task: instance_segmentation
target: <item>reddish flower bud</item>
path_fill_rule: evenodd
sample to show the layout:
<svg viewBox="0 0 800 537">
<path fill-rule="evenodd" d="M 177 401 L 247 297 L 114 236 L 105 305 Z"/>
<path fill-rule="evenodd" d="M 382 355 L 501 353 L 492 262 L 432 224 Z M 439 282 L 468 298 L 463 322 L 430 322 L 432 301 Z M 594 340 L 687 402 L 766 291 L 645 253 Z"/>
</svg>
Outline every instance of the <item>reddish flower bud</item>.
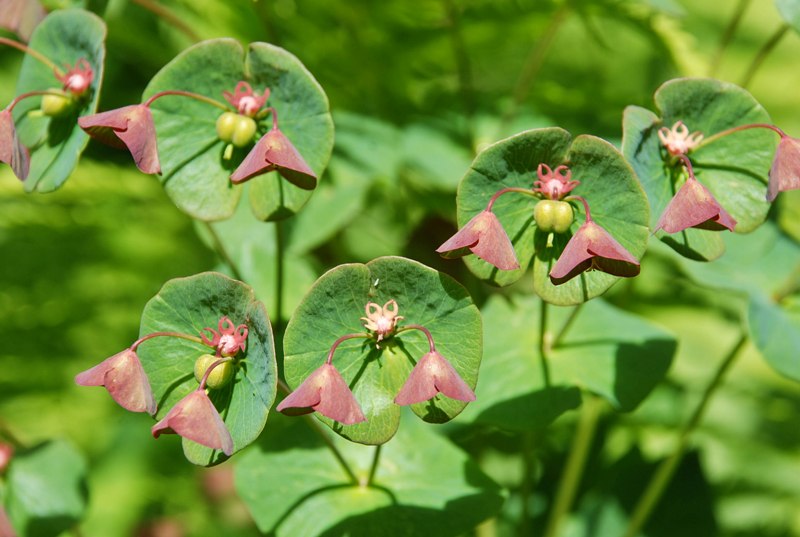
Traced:
<svg viewBox="0 0 800 537">
<path fill-rule="evenodd" d="M 78 118 L 78 125 L 92 137 L 108 145 L 119 148 L 128 148 L 137 166 L 143 173 L 152 174 L 161 173 L 157 149 L 157 138 L 151 111 L 147 105 L 141 104 L 127 106 L 109 111 Z"/>
<path fill-rule="evenodd" d="M 67 71 L 63 76 L 56 72 L 55 76 L 63 84 L 62 89 L 69 92 L 75 97 L 79 97 L 85 94 L 89 89 L 94 77 L 94 72 L 87 60 L 81 58 L 76 63 L 74 67 L 67 66 Z"/>
<path fill-rule="evenodd" d="M 476 399 L 474 392 L 459 375 L 453 366 L 438 351 L 432 351 L 427 353 L 418 361 L 399 393 L 395 398 L 395 403 L 399 405 L 408 405 L 426 401 L 434 397 L 437 393 L 441 393 L 450 398 L 465 401 L 472 401 Z"/>
<path fill-rule="evenodd" d="M 446 258 L 459 257 L 466 255 L 470 251 L 485 261 L 503 270 L 514 270 L 520 267 L 514 251 L 513 246 L 497 217 L 490 210 L 483 210 L 474 217 L 452 237 L 435 250 Z"/>
<path fill-rule="evenodd" d="M 771 203 L 777 196 L 779 192 L 789 190 L 800 189 L 800 139 L 794 138 L 787 136 L 782 136 L 775 154 L 774 159 L 769 174 L 769 180 L 766 198 Z"/>
<path fill-rule="evenodd" d="M 706 187 L 691 176 L 681 187 L 666 207 L 653 232 L 662 229 L 668 233 L 675 233 L 691 227 L 718 231 L 724 229 L 734 230 L 736 222 L 720 205 Z"/>
<path fill-rule="evenodd" d="M 214 348 L 218 351 L 218 355 L 226 357 L 234 356 L 240 351 L 244 351 L 246 347 L 246 341 L 248 333 L 248 328 L 246 324 L 241 324 L 236 327 L 227 316 L 222 316 L 218 323 L 218 332 L 209 327 L 204 328 L 200 335 L 204 344 Z M 202 332 L 209 331 L 212 335 L 211 340 Z"/>
<path fill-rule="evenodd" d="M 367 317 L 363 317 L 359 320 L 365 321 L 364 327 L 377 334 L 377 341 L 381 341 L 385 337 L 392 334 L 396 327 L 398 321 L 405 318 L 398 315 L 399 308 L 395 300 L 392 299 L 386 302 L 382 307 L 377 304 L 372 302 L 368 302 L 365 307 Z"/>
<path fill-rule="evenodd" d="M 236 109 L 238 113 L 247 116 L 252 117 L 256 116 L 268 99 L 270 94 L 269 88 L 265 89 L 263 94 L 259 96 L 247 82 L 241 81 L 236 86 L 234 92 L 223 91 L 223 95 L 228 102 Z"/>
<path fill-rule="evenodd" d="M 152 415 L 156 414 L 156 403 L 149 382 L 136 352 L 128 348 L 93 367 L 75 376 L 75 383 L 82 386 L 104 386 L 115 401 L 124 408 L 133 412 L 146 412 Z"/>
<path fill-rule="evenodd" d="M 220 450 L 228 456 L 232 455 L 234 447 L 232 438 L 219 413 L 201 386 L 182 399 L 168 412 L 166 416 L 152 427 L 151 432 L 154 438 L 158 438 L 162 434 L 176 434 L 212 449 Z"/>
<path fill-rule="evenodd" d="M 30 157 L 29 150 L 22 144 L 17 136 L 12 113 L 8 110 L 2 110 L 0 113 L 0 162 L 10 165 L 15 175 L 21 180 L 25 180 L 28 175 L 30 167 Z"/>
<path fill-rule="evenodd" d="M 291 415 L 300 415 L 316 411 L 329 418 L 346 425 L 362 422 L 366 420 L 352 392 L 338 370 L 332 364 L 326 363 L 317 369 L 277 406 L 278 411 Z"/>
<path fill-rule="evenodd" d="M 539 192 L 547 198 L 551 200 L 560 200 L 581 183 L 580 182 L 571 180 L 571 172 L 566 165 L 559 166 L 554 170 L 544 163 L 540 163 L 537 169 L 538 180 L 534 182 L 534 192 Z"/>
<path fill-rule="evenodd" d="M 239 184 L 255 176 L 272 171 L 276 171 L 293 184 L 303 189 L 310 190 L 316 188 L 317 176 L 290 141 L 278 128 L 275 126 L 260 139 L 233 173 L 230 178 L 232 183 Z"/>
</svg>

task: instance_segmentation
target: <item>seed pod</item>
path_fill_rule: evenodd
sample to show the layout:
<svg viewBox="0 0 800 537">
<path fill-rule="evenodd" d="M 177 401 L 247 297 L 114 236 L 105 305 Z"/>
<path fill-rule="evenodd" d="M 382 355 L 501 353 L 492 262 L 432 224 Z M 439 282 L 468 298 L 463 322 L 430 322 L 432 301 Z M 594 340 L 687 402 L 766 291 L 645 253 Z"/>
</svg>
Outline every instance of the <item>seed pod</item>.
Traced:
<svg viewBox="0 0 800 537">
<path fill-rule="evenodd" d="M 534 209 L 534 218 L 539 229 L 545 232 L 549 232 L 564 233 L 569 229 L 574 220 L 574 212 L 571 205 L 567 202 L 551 200 L 543 200 L 538 202 Z"/>
<path fill-rule="evenodd" d="M 234 369 L 234 365 L 230 359 L 216 366 L 209 375 L 206 381 L 206 387 L 213 389 L 218 389 L 228 384 L 232 380 Z M 211 354 L 204 354 L 197 359 L 194 368 L 194 374 L 198 383 L 200 383 L 209 366 L 221 358 Z"/>
</svg>

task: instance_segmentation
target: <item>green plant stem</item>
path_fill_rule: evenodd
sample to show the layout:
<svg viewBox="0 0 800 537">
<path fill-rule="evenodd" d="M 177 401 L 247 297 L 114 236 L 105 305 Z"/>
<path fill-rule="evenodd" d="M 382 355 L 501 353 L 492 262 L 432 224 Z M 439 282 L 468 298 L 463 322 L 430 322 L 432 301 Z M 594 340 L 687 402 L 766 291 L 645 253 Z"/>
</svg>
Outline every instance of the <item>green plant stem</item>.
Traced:
<svg viewBox="0 0 800 537">
<path fill-rule="evenodd" d="M 660 464 L 636 506 L 634 510 L 624 537 L 635 537 L 644 526 L 653 510 L 657 505 L 673 476 L 688 446 L 690 436 L 698 426 L 713 395 L 721 384 L 723 378 L 744 346 L 747 340 L 747 336 L 744 332 L 740 338 L 721 363 L 705 390 L 700 402 L 692 415 L 681 431 L 676 447 L 672 454 Z"/>
<path fill-rule="evenodd" d="M 545 537 L 556 537 L 564 519 L 571 509 L 585 468 L 587 458 L 594 436 L 602 403 L 595 395 L 587 394 L 584 400 L 567 461 L 557 489 L 544 534 Z"/>
<path fill-rule="evenodd" d="M 281 221 L 275 221 L 275 228 L 276 253 L 275 292 L 275 308 L 273 321 L 276 325 L 281 326 L 283 321 L 282 312 L 283 306 L 284 284 L 285 256 L 285 245 L 283 235 L 283 226 Z"/>
<path fill-rule="evenodd" d="M 540 333 L 539 344 L 539 351 L 543 377 L 545 386 L 549 387 L 551 383 L 550 378 L 549 364 L 548 361 L 550 352 L 552 348 L 552 335 L 547 331 L 548 317 L 548 302 L 541 300 L 539 329 Z"/>
<path fill-rule="evenodd" d="M 747 88 L 758 70 L 766 58 L 778 44 L 791 27 L 788 23 L 783 23 L 776 31 L 765 43 L 757 53 L 747 70 L 740 84 L 741 87 Z"/>
<path fill-rule="evenodd" d="M 557 334 L 552 340 L 551 349 L 556 348 L 563 340 L 566 335 L 573 324 L 579 313 L 582 309 L 586 302 L 583 302 L 574 307 L 570 312 L 568 317 Z"/>
<path fill-rule="evenodd" d="M 166 96 L 180 96 L 189 98 L 217 107 L 224 111 L 230 111 L 230 108 L 226 105 L 213 99 L 197 93 L 181 90 L 166 90 L 155 94 L 148 98 L 143 104 L 144 106 L 148 107 L 156 100 Z"/>
<path fill-rule="evenodd" d="M 310 413 L 303 416 L 305 422 L 322 440 L 332 453 L 353 484 L 358 484 L 359 481 L 352 469 L 345 459 L 328 434 L 322 427 L 322 426 Z M 292 391 L 287 384 L 282 380 L 278 379 L 277 384 L 279 389 L 281 389 L 284 393 L 288 394 Z"/>
<path fill-rule="evenodd" d="M 63 76 L 65 73 L 52 61 L 41 53 L 23 44 L 8 38 L 0 37 L 0 43 L 17 49 L 31 56 L 49 68 L 52 69 L 57 76 Z"/>
<path fill-rule="evenodd" d="M 165 7 L 151 0 L 132 0 L 134 3 L 151 12 L 162 19 L 166 22 L 185 34 L 189 39 L 195 42 L 199 42 L 201 39 L 194 31 L 177 16 Z"/>
<path fill-rule="evenodd" d="M 374 480 L 379 464 L 381 452 L 383 444 L 378 444 L 375 448 L 373 455 L 373 459 L 366 481 L 361 485 L 365 486 L 369 486 L 373 484 Z"/>
<path fill-rule="evenodd" d="M 218 234 L 210 222 L 204 222 L 205 225 L 211 237 L 214 250 L 225 264 L 229 267 L 235 279 L 243 281 L 242 275 L 237 266 L 225 248 Z"/>
<path fill-rule="evenodd" d="M 720 64 L 724 53 L 731 41 L 737 30 L 745 12 L 752 0 L 739 0 L 732 17 L 722 36 L 719 44 L 715 52 L 709 67 L 709 76 L 715 76 Z"/>
<path fill-rule="evenodd" d="M 523 478 L 520 489 L 521 503 L 521 518 L 519 528 L 519 533 L 520 537 L 526 537 L 531 535 L 530 526 L 530 521 L 531 515 L 530 511 L 529 500 L 533 487 L 533 481 L 532 476 L 534 468 L 533 463 L 533 433 L 529 431 L 523 433 L 522 442 L 523 472 Z"/>
</svg>

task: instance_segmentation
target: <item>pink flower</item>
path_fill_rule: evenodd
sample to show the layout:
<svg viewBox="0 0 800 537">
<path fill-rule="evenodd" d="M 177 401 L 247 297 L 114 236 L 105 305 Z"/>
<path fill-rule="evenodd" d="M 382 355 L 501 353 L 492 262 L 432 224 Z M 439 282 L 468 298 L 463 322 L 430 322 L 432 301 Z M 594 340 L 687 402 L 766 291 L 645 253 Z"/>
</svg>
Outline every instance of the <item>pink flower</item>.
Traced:
<svg viewBox="0 0 800 537">
<path fill-rule="evenodd" d="M 553 200 L 559 200 L 580 184 L 580 182 L 571 180 L 571 172 L 566 165 L 558 166 L 555 170 L 551 170 L 549 166 L 541 162 L 537 169 L 538 180 L 534 182 L 534 192 L 539 192 L 547 198 Z"/>
<path fill-rule="evenodd" d="M 232 438 L 220 415 L 204 390 L 201 386 L 182 399 L 168 412 L 166 416 L 152 427 L 151 432 L 154 438 L 158 438 L 162 434 L 176 434 L 212 449 L 220 450 L 229 457 L 233 452 L 234 447 Z"/>
<path fill-rule="evenodd" d="M 317 179 L 316 175 L 289 140 L 277 127 L 274 127 L 260 139 L 233 173 L 230 178 L 232 183 L 239 184 L 255 176 L 271 171 L 275 171 L 292 183 L 302 189 L 310 190 L 316 187 Z"/>
<path fill-rule="evenodd" d="M 446 257 L 459 257 L 467 254 L 467 249 L 485 261 L 503 270 L 514 270 L 520 267 L 511 242 L 495 214 L 488 210 L 483 210 L 474 217 L 461 229 L 453 236 L 440 246 L 436 251 Z"/>
<path fill-rule="evenodd" d="M 298 409 L 284 413 L 292 415 L 298 415 L 316 411 L 329 418 L 346 425 L 362 422 L 366 420 L 352 392 L 338 370 L 331 363 L 326 363 L 317 369 L 277 406 L 277 410 L 282 412 L 286 409 Z"/>
<path fill-rule="evenodd" d="M 703 139 L 703 134 L 698 131 L 690 134 L 687 126 L 678 120 L 671 128 L 664 127 L 660 128 L 657 134 L 661 142 L 672 156 L 686 155 L 693 149 L 698 146 Z"/>
<path fill-rule="evenodd" d="M 450 398 L 465 401 L 472 401 L 476 399 L 474 392 L 459 375 L 451 364 L 436 350 L 427 353 L 418 361 L 399 393 L 395 398 L 395 403 L 399 405 L 408 405 L 426 401 L 434 397 L 437 393 L 441 393 Z"/>
<path fill-rule="evenodd" d="M 115 401 L 124 408 L 133 412 L 146 412 L 152 415 L 156 414 L 156 403 L 148 380 L 136 352 L 129 348 L 116 354 L 90 369 L 78 374 L 75 378 L 76 384 L 83 386 L 104 386 Z"/>
<path fill-rule="evenodd" d="M 236 85 L 234 92 L 223 91 L 223 95 L 228 102 L 236 109 L 238 113 L 250 117 L 256 116 L 268 99 L 270 94 L 269 88 L 266 88 L 261 96 L 255 93 L 247 82 L 241 81 Z"/>
<path fill-rule="evenodd" d="M 691 227 L 712 230 L 728 229 L 733 232 L 737 222 L 725 211 L 705 186 L 692 176 L 690 176 L 666 207 L 653 232 L 662 229 L 668 233 L 676 233 Z"/>
<path fill-rule="evenodd" d="M 365 321 L 364 327 L 378 334 L 377 341 L 381 341 L 385 337 L 393 333 L 396 327 L 398 321 L 405 318 L 398 315 L 398 305 L 393 299 L 386 302 L 382 307 L 377 304 L 372 302 L 368 302 L 365 307 L 367 317 L 363 317 L 359 320 Z"/>
<path fill-rule="evenodd" d="M 119 148 L 128 148 L 137 166 L 144 174 L 155 174 L 161 172 L 158 158 L 156 133 L 151 111 L 145 104 L 127 106 L 98 114 L 78 118 L 78 125 L 91 136 L 108 145 Z"/>
<path fill-rule="evenodd" d="M 787 136 L 782 136 L 777 149 L 775 155 L 769 174 L 769 180 L 766 198 L 771 203 L 777 196 L 779 192 L 789 190 L 800 189 L 800 139 L 794 138 Z"/>
<path fill-rule="evenodd" d="M 16 176 L 21 180 L 25 180 L 28 175 L 30 167 L 30 157 L 29 150 L 22 144 L 17 136 L 12 114 L 10 110 L 2 110 L 0 113 L 0 162 L 10 165 Z"/>
<path fill-rule="evenodd" d="M 203 328 L 203 332 L 208 330 L 213 335 L 210 340 L 204 333 L 200 333 L 203 343 L 218 350 L 220 356 L 228 357 L 234 356 L 240 351 L 244 351 L 246 347 L 246 341 L 248 333 L 248 328 L 246 324 L 241 324 L 236 327 L 227 316 L 222 316 L 218 323 L 218 332 L 209 327 Z"/>
<path fill-rule="evenodd" d="M 80 58 L 73 68 L 67 65 L 67 72 L 62 76 L 58 72 L 54 75 L 63 84 L 62 89 L 71 93 L 76 97 L 84 95 L 89 89 L 94 77 L 94 72 L 87 60 Z"/>
<path fill-rule="evenodd" d="M 607 231 L 592 220 L 587 202 L 583 198 L 575 197 L 583 202 L 586 212 L 586 221 L 570 239 L 558 260 L 551 270 L 549 275 L 553 285 L 561 285 L 585 271 L 590 270 L 598 270 L 620 277 L 632 277 L 638 275 L 640 271 L 639 261 L 611 236 Z"/>
</svg>

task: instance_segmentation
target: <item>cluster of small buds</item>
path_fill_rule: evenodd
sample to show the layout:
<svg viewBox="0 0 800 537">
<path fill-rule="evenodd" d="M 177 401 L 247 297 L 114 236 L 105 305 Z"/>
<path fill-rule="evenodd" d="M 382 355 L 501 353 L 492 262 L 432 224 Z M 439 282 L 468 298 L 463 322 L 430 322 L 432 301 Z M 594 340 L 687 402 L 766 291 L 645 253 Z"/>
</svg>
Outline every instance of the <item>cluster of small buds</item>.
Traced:
<svg viewBox="0 0 800 537">
<path fill-rule="evenodd" d="M 555 285 L 560 285 L 589 270 L 597 270 L 621 277 L 632 277 L 639 273 L 639 261 L 618 242 L 603 228 L 592 220 L 588 202 L 580 196 L 570 194 L 581 182 L 571 179 L 571 172 L 567 166 L 561 165 L 552 170 L 546 163 L 540 163 L 537 169 L 537 179 L 532 189 L 514 188 L 504 188 L 495 193 L 484 210 L 474 217 L 452 237 L 436 250 L 445 257 L 457 257 L 472 253 L 502 270 L 512 270 L 520 268 L 513 246 L 499 220 L 492 211 L 492 206 L 501 195 L 512 192 L 521 193 L 539 200 L 534 208 L 534 219 L 539 229 L 548 233 L 565 233 L 573 223 L 574 213 L 570 202 L 581 202 L 584 208 L 585 221 L 571 237 L 549 274 L 551 282 Z"/>
<path fill-rule="evenodd" d="M 234 452 L 233 440 L 219 413 L 208 396 L 207 390 L 219 388 L 230 382 L 234 369 L 235 357 L 246 350 L 247 325 L 243 324 L 236 326 L 226 315 L 219 319 L 217 330 L 207 327 L 202 329 L 200 337 L 174 332 L 156 332 L 143 336 L 129 347 L 76 376 L 74 381 L 80 386 L 103 386 L 120 406 L 132 412 L 146 412 L 154 417 L 157 411 L 157 405 L 148 379 L 136 350 L 142 343 L 156 337 L 171 337 L 183 339 L 206 345 L 214 349 L 214 355 L 202 355 L 195 364 L 194 371 L 199 385 L 173 407 L 151 430 L 155 438 L 166 433 L 174 433 L 210 448 L 220 450 L 229 456 Z"/>
<path fill-rule="evenodd" d="M 399 333 L 397 322 L 405 318 L 398 315 L 399 309 L 396 301 L 391 299 L 382 306 L 369 301 L 364 308 L 368 316 L 361 318 L 370 334 L 347 334 L 337 339 L 330 349 L 325 362 L 311 374 L 277 406 L 277 410 L 289 415 L 307 414 L 315 411 L 344 425 L 349 425 L 364 422 L 366 418 L 349 386 L 332 362 L 335 350 L 345 340 L 357 338 L 374 338 L 377 343 Z M 475 401 L 475 393 L 461 377 L 449 361 L 436 350 L 432 334 L 422 325 L 406 325 L 401 330 L 420 330 L 427 336 L 430 351 L 419 359 L 393 402 L 399 405 L 410 405 L 430 400 L 440 393 L 450 398 L 465 401 Z"/>
</svg>

